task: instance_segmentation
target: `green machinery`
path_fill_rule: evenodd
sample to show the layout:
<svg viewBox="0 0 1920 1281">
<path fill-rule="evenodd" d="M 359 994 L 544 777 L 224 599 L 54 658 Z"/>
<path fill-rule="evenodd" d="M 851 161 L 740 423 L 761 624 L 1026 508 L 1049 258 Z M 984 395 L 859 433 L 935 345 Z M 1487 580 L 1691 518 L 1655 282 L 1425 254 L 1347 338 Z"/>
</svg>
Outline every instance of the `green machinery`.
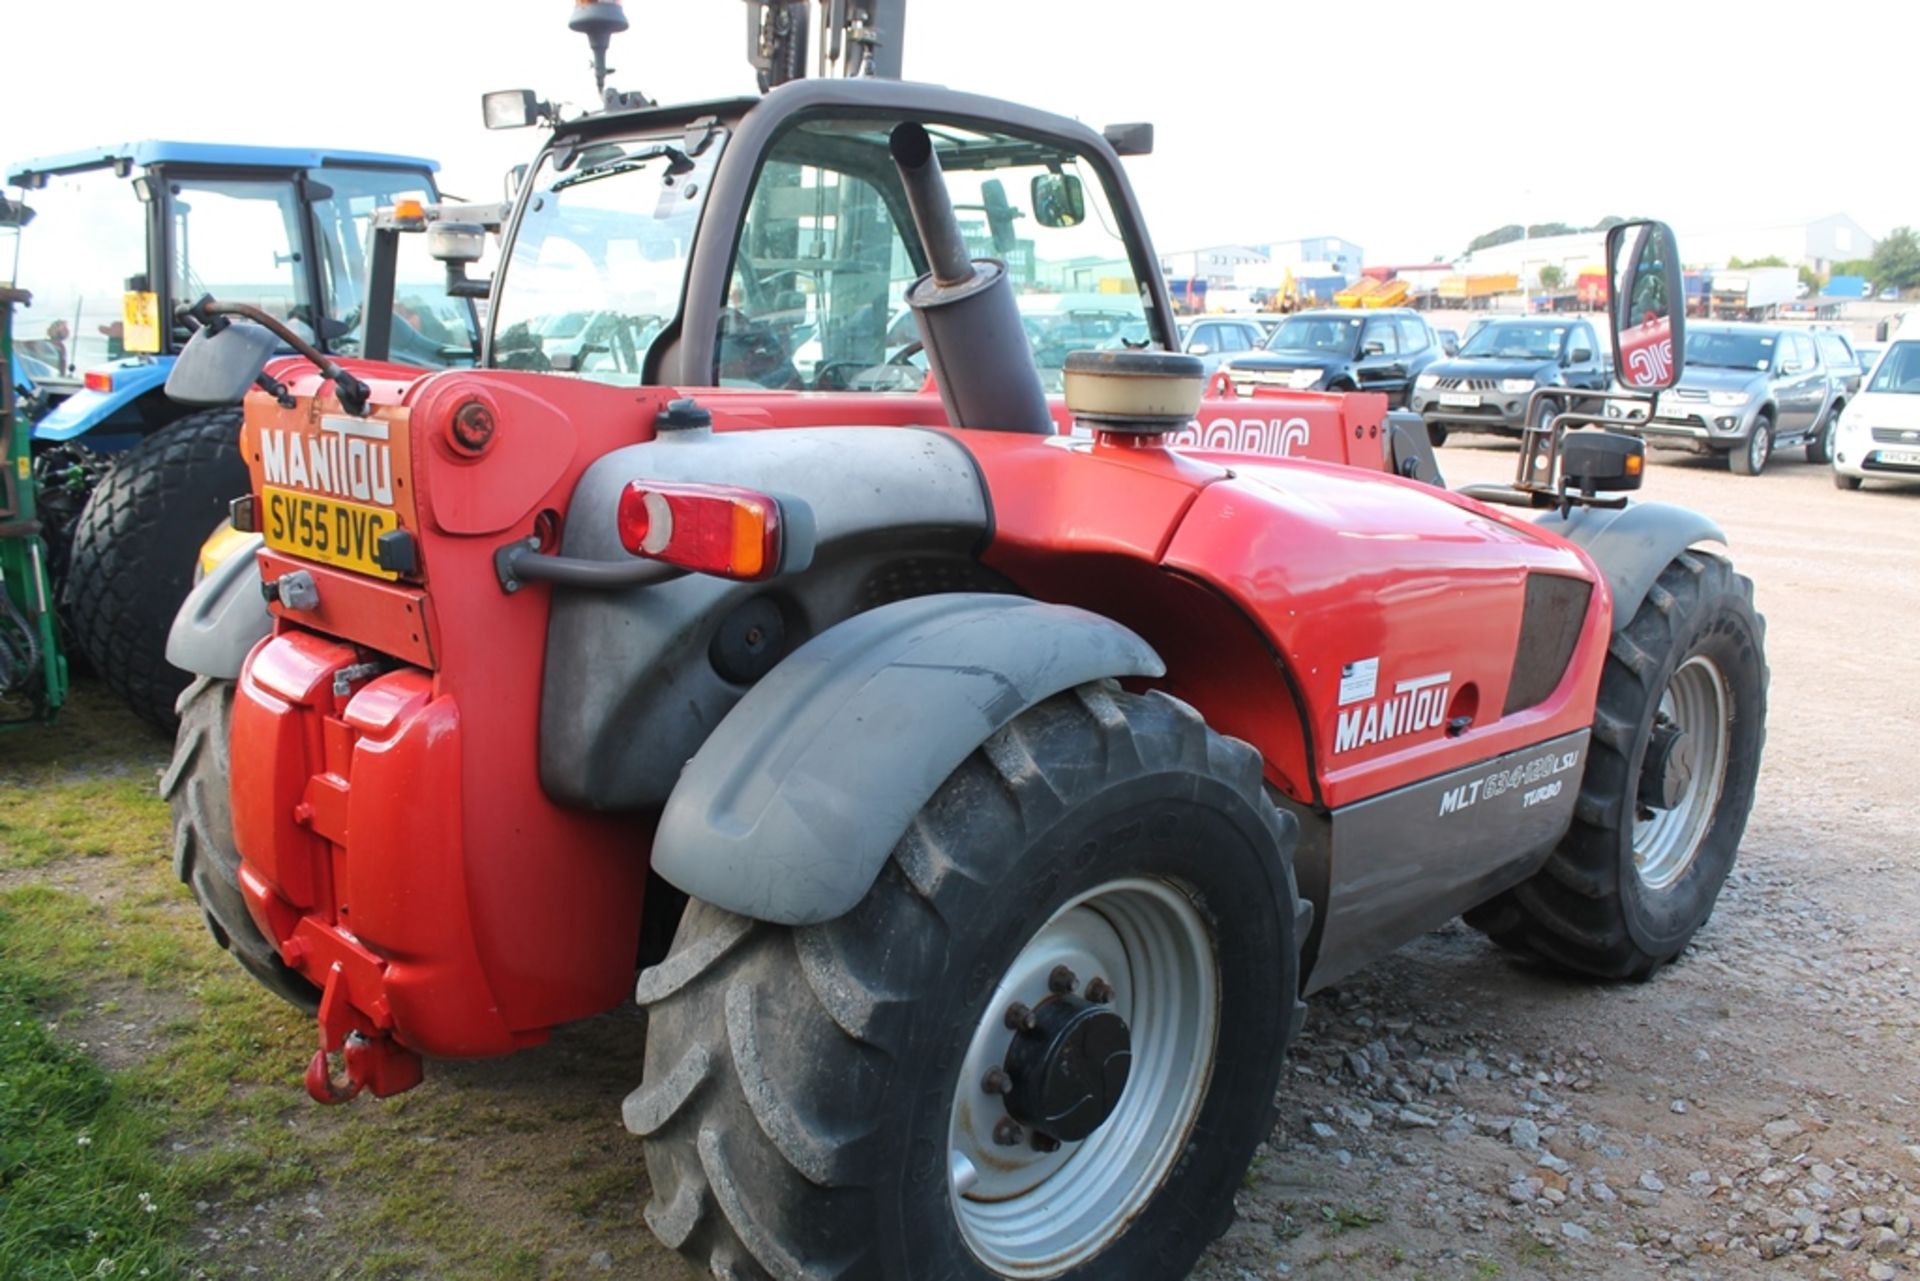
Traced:
<svg viewBox="0 0 1920 1281">
<path fill-rule="evenodd" d="M 4 439 L 4 475 L 0 475 L 0 729 L 51 719 L 67 698 L 68 669 L 59 645 L 46 565 L 46 550 L 40 531 L 30 453 L 31 425 L 18 408 L 17 367 L 13 360 L 12 319 L 15 306 L 29 302 L 28 293 L 0 283 L 0 371 L 0 430 Z"/>
</svg>

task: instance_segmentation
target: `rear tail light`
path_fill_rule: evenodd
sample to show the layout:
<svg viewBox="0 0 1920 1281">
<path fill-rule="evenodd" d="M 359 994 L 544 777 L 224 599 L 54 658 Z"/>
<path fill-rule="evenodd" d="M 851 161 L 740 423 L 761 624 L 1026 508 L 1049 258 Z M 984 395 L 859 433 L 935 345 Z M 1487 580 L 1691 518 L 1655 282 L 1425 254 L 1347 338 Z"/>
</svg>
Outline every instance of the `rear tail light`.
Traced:
<svg viewBox="0 0 1920 1281">
<path fill-rule="evenodd" d="M 620 540 L 629 552 L 693 571 L 742 580 L 771 577 L 780 569 L 783 533 L 779 502 L 770 496 L 734 486 L 635 481 L 628 484 L 619 501 L 617 519 Z"/>
<path fill-rule="evenodd" d="M 90 371 L 84 374 L 83 383 L 86 390 L 102 393 L 112 393 L 114 386 L 113 374 L 109 371 Z"/>
</svg>

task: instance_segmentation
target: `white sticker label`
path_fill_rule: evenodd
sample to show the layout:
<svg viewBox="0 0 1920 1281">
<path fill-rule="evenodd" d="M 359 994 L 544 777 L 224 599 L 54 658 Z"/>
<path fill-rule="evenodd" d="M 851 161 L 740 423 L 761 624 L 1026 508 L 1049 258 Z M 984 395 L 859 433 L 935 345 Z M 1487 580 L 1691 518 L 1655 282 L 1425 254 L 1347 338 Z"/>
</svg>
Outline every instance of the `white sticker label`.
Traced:
<svg viewBox="0 0 1920 1281">
<path fill-rule="evenodd" d="M 1343 665 L 1338 705 L 1343 706 L 1373 698 L 1376 694 L 1379 659 L 1375 657 Z"/>
</svg>

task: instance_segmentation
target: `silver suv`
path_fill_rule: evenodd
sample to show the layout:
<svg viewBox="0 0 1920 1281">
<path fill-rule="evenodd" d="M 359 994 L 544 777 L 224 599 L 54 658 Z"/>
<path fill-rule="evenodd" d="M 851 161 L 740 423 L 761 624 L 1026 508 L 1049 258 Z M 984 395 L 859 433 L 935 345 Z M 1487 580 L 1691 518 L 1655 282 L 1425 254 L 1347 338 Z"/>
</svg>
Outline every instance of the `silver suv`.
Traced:
<svg viewBox="0 0 1920 1281">
<path fill-rule="evenodd" d="M 1727 455 L 1734 473 L 1758 476 L 1778 448 L 1804 444 L 1809 461 L 1823 462 L 1827 459 L 1832 423 L 1847 393 L 1822 356 L 1815 333 L 1798 329 L 1741 323 L 1700 323 L 1687 327 L 1683 372 L 1676 387 L 1659 395 L 1652 417 L 1635 425 L 1653 446 Z M 1840 379 L 1859 377 L 1856 365 L 1838 371 Z"/>
</svg>

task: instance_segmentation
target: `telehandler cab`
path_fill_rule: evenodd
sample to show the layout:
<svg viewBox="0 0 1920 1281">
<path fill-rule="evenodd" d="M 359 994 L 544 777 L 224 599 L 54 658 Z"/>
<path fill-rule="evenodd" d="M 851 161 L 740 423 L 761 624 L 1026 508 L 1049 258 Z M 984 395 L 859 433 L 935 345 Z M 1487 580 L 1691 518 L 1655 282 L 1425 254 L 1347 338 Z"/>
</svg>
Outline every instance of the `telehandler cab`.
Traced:
<svg viewBox="0 0 1920 1281">
<path fill-rule="evenodd" d="M 759 99 L 660 107 L 608 93 L 609 109 L 558 124 L 515 198 L 478 367 L 430 373 L 374 361 L 266 366 L 281 392 L 249 395 L 242 439 L 252 481 L 234 516 L 263 542 L 211 572 L 176 620 L 171 653 L 196 674 L 169 773 L 178 860 L 221 944 L 320 1026 L 307 1087 L 321 1101 L 409 1089 L 427 1058 L 507 1054 L 636 993 L 648 1012 L 646 1055 L 622 1114 L 646 1153 L 652 1232 L 716 1277 L 1165 1279 L 1182 1275 L 1228 1220 L 1244 1168 L 1273 1125 L 1282 1058 L 1310 994 L 1460 912 L 1498 941 L 1601 979 L 1642 979 L 1680 955 L 1711 912 L 1744 830 L 1763 743 L 1766 685 L 1761 622 L 1704 517 L 1625 497 L 1642 479 L 1638 442 L 1560 417 L 1495 500 L 1551 510 L 1525 514 L 1398 474 L 1395 425 L 1375 398 L 1301 393 L 1203 403 L 1199 361 L 1174 353 L 1164 282 L 1110 142 L 1072 120 L 924 85 L 862 79 L 781 84 Z M 245 390 L 275 344 L 242 309 L 206 302 L 172 386 L 201 399 Z M 1664 224 L 1632 223 L 1610 234 L 1613 298 L 1680 297 L 1676 247 Z M 1616 353 L 1641 397 L 1669 383 L 1684 316 L 1614 314 Z M 1103 345 L 1099 307 L 1056 307 L 1071 333 L 1035 342 L 1033 297 L 1094 296 L 1151 336 Z M 485 218 L 422 216 L 444 259 L 467 263 Z"/>
</svg>

